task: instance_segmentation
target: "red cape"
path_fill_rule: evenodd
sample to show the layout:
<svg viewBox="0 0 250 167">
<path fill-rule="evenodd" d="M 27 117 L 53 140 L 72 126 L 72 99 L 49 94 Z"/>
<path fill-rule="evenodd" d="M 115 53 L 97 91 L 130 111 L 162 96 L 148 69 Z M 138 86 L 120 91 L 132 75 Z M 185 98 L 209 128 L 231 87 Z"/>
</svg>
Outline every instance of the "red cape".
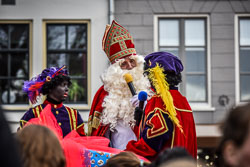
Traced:
<svg viewBox="0 0 250 167">
<path fill-rule="evenodd" d="M 140 130 L 142 126 L 141 134 L 144 133 L 141 139 L 137 141 L 130 141 L 127 146 L 127 151 L 132 151 L 151 160 L 152 160 L 158 155 L 160 151 L 164 150 L 165 148 L 169 148 L 179 146 L 186 148 L 189 153 L 196 159 L 197 153 L 197 148 L 196 131 L 192 111 L 185 97 L 180 94 L 177 90 L 169 90 L 173 98 L 175 108 L 176 108 L 177 117 L 179 121 L 183 128 L 183 133 L 177 128 L 179 127 L 173 126 L 172 129 L 173 133 L 169 133 L 171 123 L 169 124 L 170 119 L 167 120 L 168 116 L 166 115 L 167 111 L 165 111 L 164 103 L 160 97 L 156 95 L 149 100 L 146 107 L 145 112 L 145 122 L 140 124 Z M 166 136 L 170 136 L 167 140 Z"/>
</svg>

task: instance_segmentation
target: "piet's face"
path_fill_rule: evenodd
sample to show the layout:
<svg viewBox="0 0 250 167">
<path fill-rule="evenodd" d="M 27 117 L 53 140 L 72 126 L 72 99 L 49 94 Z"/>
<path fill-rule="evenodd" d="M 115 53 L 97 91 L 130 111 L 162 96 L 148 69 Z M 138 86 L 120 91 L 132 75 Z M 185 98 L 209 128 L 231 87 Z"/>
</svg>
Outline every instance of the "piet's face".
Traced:
<svg viewBox="0 0 250 167">
<path fill-rule="evenodd" d="M 57 101 L 58 102 L 60 102 L 65 101 L 68 95 L 69 88 L 68 87 L 68 81 L 64 81 L 59 85 L 54 88 L 56 89 L 51 90 L 49 94 L 49 97 Z"/>
<path fill-rule="evenodd" d="M 120 65 L 121 69 L 126 70 L 130 70 L 137 66 L 136 60 L 128 57 L 127 57 L 122 60 L 125 60 L 121 62 Z"/>
</svg>

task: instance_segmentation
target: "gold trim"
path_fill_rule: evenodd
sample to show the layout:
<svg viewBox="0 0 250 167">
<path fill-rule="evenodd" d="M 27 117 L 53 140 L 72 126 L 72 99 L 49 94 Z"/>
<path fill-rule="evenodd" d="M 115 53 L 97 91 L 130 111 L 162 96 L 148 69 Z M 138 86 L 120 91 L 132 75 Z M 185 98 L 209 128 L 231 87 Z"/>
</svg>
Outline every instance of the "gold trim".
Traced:
<svg viewBox="0 0 250 167">
<path fill-rule="evenodd" d="M 167 132 L 169 131 L 167 130 L 169 130 L 164 118 L 163 114 L 161 113 L 164 113 L 162 109 L 158 108 L 155 108 L 154 111 L 153 111 L 149 113 L 151 114 L 153 112 L 154 114 L 153 115 L 146 123 L 148 126 L 153 125 L 153 126 L 150 126 L 153 128 L 148 129 L 147 132 L 147 137 L 148 139 L 156 137 L 161 135 Z M 161 123 L 161 125 L 162 127 L 154 131 L 151 131 L 154 129 L 154 125 L 153 123 L 152 125 L 151 120 L 155 117 L 157 117 Z M 150 130 L 152 134 L 156 134 L 154 135 L 149 136 L 149 132 Z M 163 132 L 159 133 L 157 132 L 161 131 L 164 130 Z M 160 112 L 157 112 L 158 111 Z"/>
<path fill-rule="evenodd" d="M 70 126 L 72 132 L 72 122 L 70 116 L 71 118 L 70 112 L 67 107 L 65 107 L 68 113 L 69 116 Z"/>
<path fill-rule="evenodd" d="M 21 126 L 18 127 L 22 128 L 28 121 L 24 120 L 20 120 Z"/>
<path fill-rule="evenodd" d="M 77 110 L 70 108 L 65 106 L 66 109 L 69 108 L 71 114 L 69 114 L 70 117 L 69 118 L 71 117 L 72 118 L 73 122 L 70 123 L 73 123 L 73 127 L 74 129 L 72 130 L 76 130 L 77 126 L 77 125 L 76 121 L 77 123 L 76 118 L 75 111 L 77 114 Z M 71 120 L 71 119 L 70 119 L 70 120 Z"/>
<path fill-rule="evenodd" d="M 119 57 L 124 57 L 125 56 L 129 54 L 127 53 L 131 54 L 135 53 L 136 55 L 136 50 L 133 48 L 127 48 L 123 50 L 122 50 L 119 52 L 118 52 L 115 54 L 109 57 L 109 59 L 113 62 L 115 60 L 121 58 Z"/>
<path fill-rule="evenodd" d="M 177 110 L 183 112 L 192 112 L 192 110 L 180 109 L 176 107 L 174 108 Z"/>
<path fill-rule="evenodd" d="M 33 108 L 32 109 L 34 116 L 34 118 L 37 118 L 41 115 L 40 114 L 39 107 L 42 105 L 37 105 L 39 106 L 36 106 Z M 37 114 L 37 117 L 36 116 Z"/>
<path fill-rule="evenodd" d="M 98 128 L 100 124 L 100 117 L 101 115 L 100 114 L 103 114 L 97 111 L 96 111 L 92 114 L 95 114 L 93 116 L 93 120 L 91 122 L 91 127 L 97 129 L 98 129 Z M 96 116 L 96 114 L 99 114 L 99 115 Z"/>
<path fill-rule="evenodd" d="M 98 111 L 94 111 L 94 117 L 101 118 L 99 117 L 103 114 L 102 113 Z"/>
<path fill-rule="evenodd" d="M 35 108 L 32 108 L 32 111 L 35 118 L 36 118 L 36 112 Z"/>
<path fill-rule="evenodd" d="M 85 124 L 83 123 L 78 126 L 77 125 L 77 129 Z"/>
<path fill-rule="evenodd" d="M 174 145 L 175 131 L 175 126 L 173 122 L 173 129 L 172 136 L 171 147 L 172 149 Z"/>
<path fill-rule="evenodd" d="M 92 130 L 92 115 L 90 115 L 88 121 L 87 126 L 88 124 L 88 127 L 87 136 L 91 136 Z"/>
<path fill-rule="evenodd" d="M 35 110 L 37 114 L 38 117 L 40 117 L 40 112 L 41 106 L 40 105 L 36 107 Z"/>
<path fill-rule="evenodd" d="M 76 110 L 72 109 L 71 108 L 73 122 L 74 130 L 76 130 L 77 125 L 76 124 L 76 120 L 75 111 L 78 112 Z"/>
<path fill-rule="evenodd" d="M 29 121 L 24 120 L 20 120 L 20 122 L 23 122 L 27 123 Z"/>
</svg>

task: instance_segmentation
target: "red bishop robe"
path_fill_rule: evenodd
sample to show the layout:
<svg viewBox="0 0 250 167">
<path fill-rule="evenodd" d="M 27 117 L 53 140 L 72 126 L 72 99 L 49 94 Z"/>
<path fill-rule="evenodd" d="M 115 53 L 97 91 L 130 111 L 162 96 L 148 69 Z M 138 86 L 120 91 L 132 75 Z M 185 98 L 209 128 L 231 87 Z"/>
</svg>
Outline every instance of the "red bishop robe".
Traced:
<svg viewBox="0 0 250 167">
<path fill-rule="evenodd" d="M 178 90 L 169 90 L 173 98 L 174 105 L 176 110 L 177 116 L 183 128 L 183 134 L 173 123 L 168 116 L 170 114 L 164 108 L 164 104 L 162 100 L 159 96 L 155 95 L 149 100 L 145 109 L 145 114 L 142 118 L 139 129 L 140 129 L 139 134 L 140 137 L 138 141 L 130 141 L 127 146 L 126 151 L 131 151 L 137 154 L 145 157 L 151 160 L 155 159 L 155 158 L 160 152 L 166 148 L 171 148 L 177 146 L 184 147 L 196 160 L 197 152 L 197 145 L 195 125 L 191 108 L 185 97 L 180 94 Z"/>
<path fill-rule="evenodd" d="M 89 115 L 88 124 L 88 135 L 91 136 L 104 136 L 104 135 L 107 130 L 108 126 L 100 126 L 100 119 L 103 109 L 102 104 L 104 99 L 108 94 L 108 92 L 104 90 L 104 86 L 101 86 L 97 92 L 96 93 L 93 100 Z"/>
</svg>

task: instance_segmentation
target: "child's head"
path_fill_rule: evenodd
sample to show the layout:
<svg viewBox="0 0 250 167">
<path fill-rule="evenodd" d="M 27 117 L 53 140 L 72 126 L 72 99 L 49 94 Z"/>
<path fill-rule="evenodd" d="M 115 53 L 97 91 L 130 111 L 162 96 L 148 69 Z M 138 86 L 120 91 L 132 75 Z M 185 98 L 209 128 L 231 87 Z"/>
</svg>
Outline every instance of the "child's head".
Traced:
<svg viewBox="0 0 250 167">
<path fill-rule="evenodd" d="M 54 133 L 51 130 L 44 126 L 38 125 L 32 125 L 34 124 L 26 126 L 25 127 L 17 132 L 17 137 L 20 147 L 24 167 L 64 167 L 66 162 L 65 163 L 65 158 L 60 144 L 58 139 Z"/>
<path fill-rule="evenodd" d="M 110 158 L 104 166 L 105 167 L 143 167 L 145 165 L 149 164 L 148 162 L 144 162 L 137 157 L 137 155 L 131 152 L 122 152 L 120 153 L 115 155 Z"/>
</svg>

